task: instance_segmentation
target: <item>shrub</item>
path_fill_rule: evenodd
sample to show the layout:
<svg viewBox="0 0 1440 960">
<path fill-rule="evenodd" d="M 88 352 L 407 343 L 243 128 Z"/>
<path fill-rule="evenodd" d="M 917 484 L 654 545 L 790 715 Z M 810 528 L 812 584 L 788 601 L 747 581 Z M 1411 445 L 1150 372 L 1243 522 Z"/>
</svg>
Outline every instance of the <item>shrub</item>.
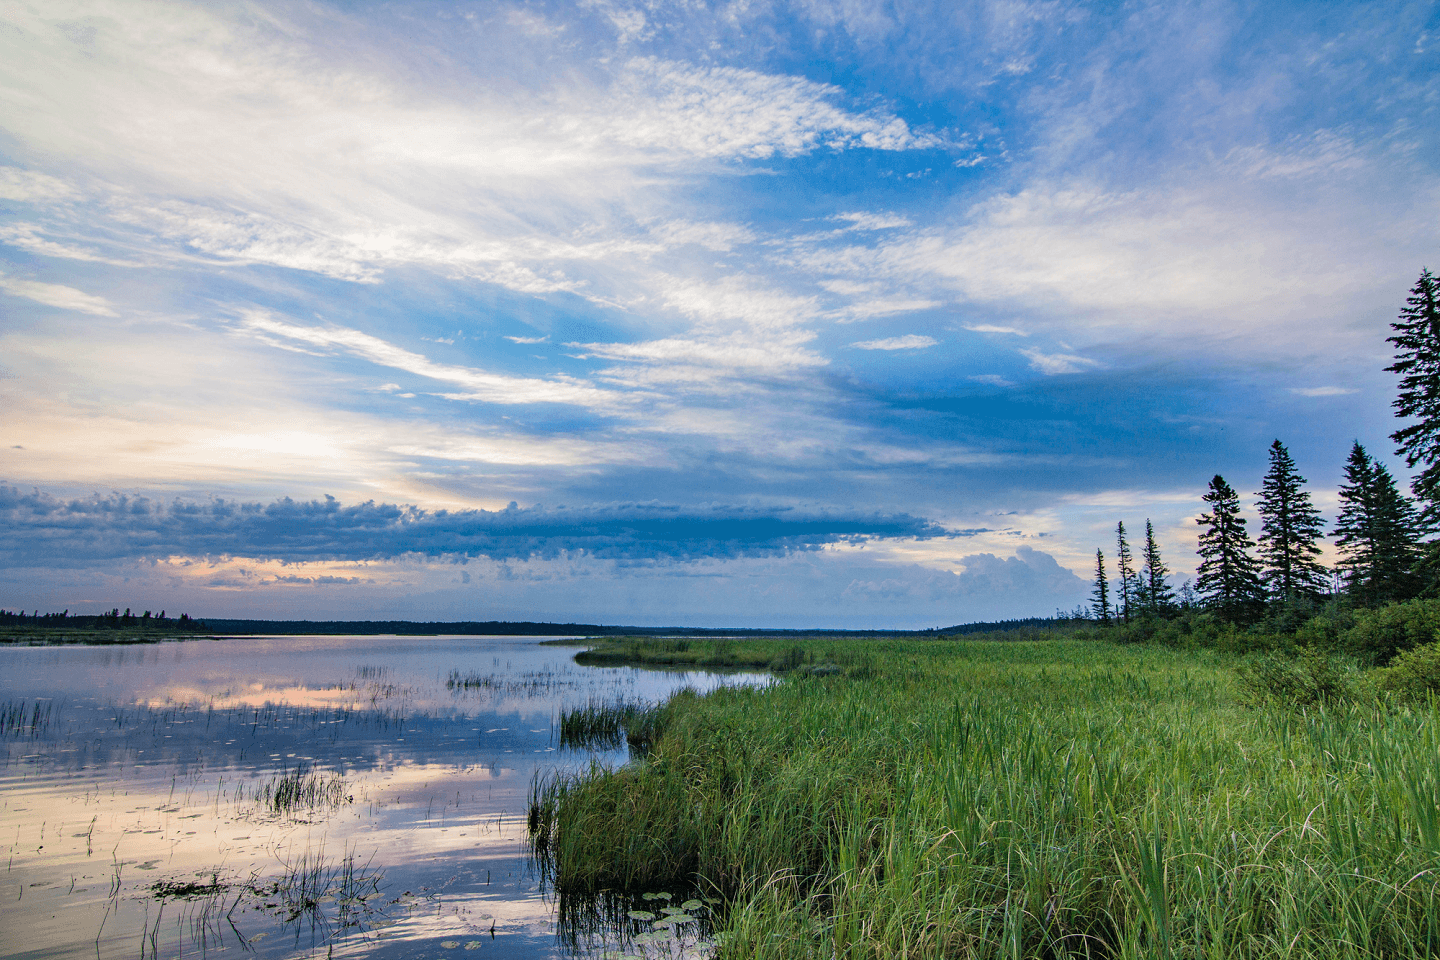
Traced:
<svg viewBox="0 0 1440 960">
<path fill-rule="evenodd" d="M 1272 653 L 1257 658 L 1242 666 L 1239 671 L 1240 679 L 1255 700 L 1265 703 L 1302 709 L 1331 704 L 1356 698 L 1360 688 L 1360 676 L 1352 660 L 1312 648 L 1302 648 L 1291 655 Z"/>
<path fill-rule="evenodd" d="M 797 645 L 776 656 L 770 663 L 770 669 L 779 672 L 785 672 L 797 669 L 806 661 L 806 653 L 804 647 Z"/>
<path fill-rule="evenodd" d="M 1366 664 L 1381 666 L 1389 663 L 1399 652 L 1433 642 L 1440 636 L 1440 600 L 1415 599 L 1370 610 L 1356 611 L 1354 626 L 1344 633 L 1341 639 L 1341 648 Z"/>
<path fill-rule="evenodd" d="M 1406 701 L 1424 701 L 1432 692 L 1440 694 L 1440 643 L 1426 643 L 1402 652 L 1395 657 L 1390 666 L 1374 671 L 1373 678 L 1378 689 Z"/>
</svg>

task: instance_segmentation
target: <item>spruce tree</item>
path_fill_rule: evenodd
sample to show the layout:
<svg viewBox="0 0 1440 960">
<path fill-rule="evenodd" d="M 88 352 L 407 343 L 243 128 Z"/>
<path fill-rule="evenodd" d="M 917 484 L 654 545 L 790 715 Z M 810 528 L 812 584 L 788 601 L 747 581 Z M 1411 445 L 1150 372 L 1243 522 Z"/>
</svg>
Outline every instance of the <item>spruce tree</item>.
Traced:
<svg viewBox="0 0 1440 960">
<path fill-rule="evenodd" d="M 1203 499 L 1211 507 L 1210 512 L 1197 518 L 1197 524 L 1208 528 L 1199 537 L 1199 554 L 1202 558 L 1197 577 L 1196 590 L 1209 606 L 1228 620 L 1243 620 L 1252 615 L 1263 600 L 1263 591 L 1256 562 L 1248 553 L 1253 545 L 1245 528 L 1246 520 L 1239 516 L 1239 496 L 1218 473 L 1210 483 L 1209 491 Z"/>
<path fill-rule="evenodd" d="M 1337 564 L 1351 598 L 1364 605 L 1374 604 L 1373 586 L 1376 546 L 1375 540 L 1374 463 L 1357 439 L 1345 465 L 1345 481 L 1338 490 L 1339 508 L 1334 530 L 1336 546 L 1342 557 Z"/>
<path fill-rule="evenodd" d="M 1154 616 L 1164 616 L 1175 607 L 1175 595 L 1167 581 L 1168 571 L 1161 557 L 1154 535 L 1151 521 L 1147 517 L 1146 524 L 1146 540 L 1143 558 L 1144 562 L 1142 577 L 1146 610 Z"/>
<path fill-rule="evenodd" d="M 1117 614 L 1126 624 L 1130 621 L 1133 609 L 1136 605 L 1139 583 L 1139 579 L 1128 542 L 1126 538 L 1124 525 L 1122 521 L 1117 524 L 1117 572 L 1119 579 L 1118 583 Z"/>
<path fill-rule="evenodd" d="M 1376 546 L 1374 573 L 1377 603 L 1388 603 L 1412 598 L 1421 593 L 1422 585 L 1420 573 L 1425 561 L 1424 548 L 1421 543 L 1423 529 L 1414 503 L 1399 490 L 1393 478 L 1383 464 L 1376 462 L 1374 475 L 1375 531 Z"/>
<path fill-rule="evenodd" d="M 1317 559 L 1322 553 L 1315 541 L 1321 536 L 1324 522 L 1304 486 L 1305 482 L 1283 444 L 1277 438 L 1270 448 L 1270 469 L 1266 476 L 1257 506 L 1263 520 L 1259 543 L 1259 552 L 1263 565 L 1262 578 L 1274 598 L 1285 602 L 1303 598 L 1317 599 L 1324 593 L 1329 581 L 1328 571 Z"/>
<path fill-rule="evenodd" d="M 1422 504 L 1421 520 L 1430 526 L 1440 519 L 1440 282 L 1425 268 L 1392 328 L 1396 333 L 1387 340 L 1396 347 L 1395 362 L 1385 370 L 1400 375 L 1399 394 L 1393 405 L 1398 417 L 1418 420 L 1390 435 L 1409 468 L 1424 467 L 1412 481 L 1412 491 Z"/>
<path fill-rule="evenodd" d="M 1092 611 L 1096 620 L 1108 625 L 1111 619 L 1108 584 L 1104 563 L 1103 552 L 1097 548 L 1096 555 L 1096 566 L 1095 587 L 1092 597 Z"/>
</svg>

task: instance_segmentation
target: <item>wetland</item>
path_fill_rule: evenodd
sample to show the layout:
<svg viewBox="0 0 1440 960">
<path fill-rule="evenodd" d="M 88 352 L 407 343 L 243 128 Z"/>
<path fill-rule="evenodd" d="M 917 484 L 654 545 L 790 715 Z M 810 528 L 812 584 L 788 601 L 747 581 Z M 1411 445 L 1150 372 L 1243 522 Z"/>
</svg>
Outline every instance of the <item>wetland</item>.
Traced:
<svg viewBox="0 0 1440 960">
<path fill-rule="evenodd" d="M 623 736 L 562 742 L 560 720 L 566 713 L 615 705 L 641 711 L 676 692 L 768 682 L 764 674 L 575 664 L 576 648 L 525 637 L 284 637 L 185 640 L 141 645 L 0 647 L 0 837 L 7 866 L 0 878 L 0 957 L 318 956 L 431 957 L 455 952 L 492 957 L 681 956 L 708 952 L 702 936 L 710 904 L 687 888 L 650 889 L 561 908 L 528 845 L 527 801 L 538 780 L 624 765 L 631 754 Z"/>
</svg>

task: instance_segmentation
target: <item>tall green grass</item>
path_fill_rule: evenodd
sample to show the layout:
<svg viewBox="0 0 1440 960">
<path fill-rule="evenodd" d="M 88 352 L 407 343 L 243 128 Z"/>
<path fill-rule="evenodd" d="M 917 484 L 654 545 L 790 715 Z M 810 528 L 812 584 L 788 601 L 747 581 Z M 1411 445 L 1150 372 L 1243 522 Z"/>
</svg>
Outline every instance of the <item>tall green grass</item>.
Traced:
<svg viewBox="0 0 1440 960">
<path fill-rule="evenodd" d="M 767 689 L 724 688 L 703 696 L 682 692 L 661 708 L 662 731 L 644 762 L 536 782 L 531 805 L 537 857 L 562 896 L 700 884 L 724 896 L 722 957 L 909 957 L 1420 958 L 1440 953 L 1440 715 L 1434 706 L 1388 709 L 1378 704 L 1320 705 L 1308 711 L 1245 703 L 1227 660 L 1214 653 L 1056 639 L 1050 642 L 827 641 L 807 659 L 864 660 L 871 668 L 826 676 L 798 673 Z"/>
<path fill-rule="evenodd" d="M 659 731 L 659 712 L 653 704 L 640 701 L 596 701 L 561 713 L 559 727 L 561 746 L 578 749 L 616 749 L 627 743 L 634 749 L 641 751 L 648 750 Z"/>
</svg>

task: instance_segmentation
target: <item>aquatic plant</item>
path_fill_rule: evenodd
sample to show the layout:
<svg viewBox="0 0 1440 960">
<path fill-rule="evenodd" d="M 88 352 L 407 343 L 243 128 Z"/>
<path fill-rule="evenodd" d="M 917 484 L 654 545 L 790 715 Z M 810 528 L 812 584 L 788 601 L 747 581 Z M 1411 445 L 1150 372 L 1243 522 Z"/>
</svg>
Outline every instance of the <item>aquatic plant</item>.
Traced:
<svg viewBox="0 0 1440 960">
<path fill-rule="evenodd" d="M 354 800 L 345 781 L 337 775 L 321 773 L 301 765 L 293 771 L 284 771 L 253 791 L 251 796 L 266 813 L 283 816 L 292 815 L 301 810 L 310 811 L 319 808 L 335 807 Z"/>
<path fill-rule="evenodd" d="M 561 713 L 559 727 L 561 746 L 579 749 L 616 749 L 626 743 L 639 750 L 647 749 L 657 733 L 660 721 L 657 706 L 643 701 L 607 701 L 593 700 L 585 705 Z"/>
<path fill-rule="evenodd" d="M 50 701 L 29 703 L 24 700 L 10 700 L 0 705 L 0 736 L 23 736 L 38 737 L 44 735 L 51 721 L 55 705 Z"/>
</svg>

